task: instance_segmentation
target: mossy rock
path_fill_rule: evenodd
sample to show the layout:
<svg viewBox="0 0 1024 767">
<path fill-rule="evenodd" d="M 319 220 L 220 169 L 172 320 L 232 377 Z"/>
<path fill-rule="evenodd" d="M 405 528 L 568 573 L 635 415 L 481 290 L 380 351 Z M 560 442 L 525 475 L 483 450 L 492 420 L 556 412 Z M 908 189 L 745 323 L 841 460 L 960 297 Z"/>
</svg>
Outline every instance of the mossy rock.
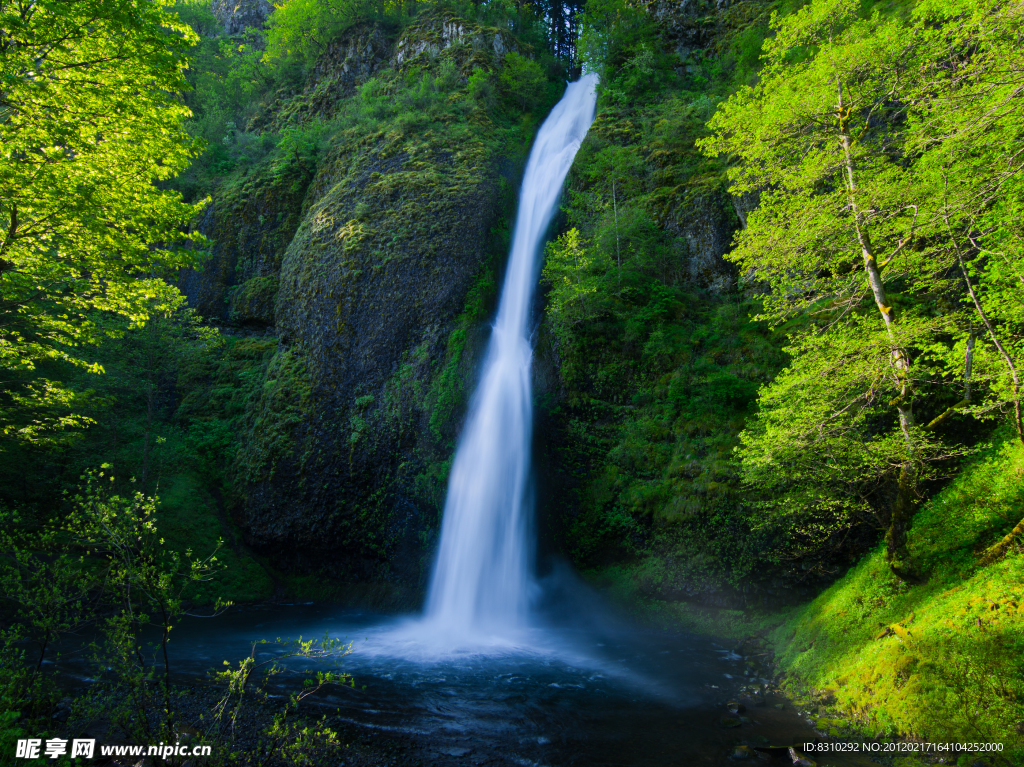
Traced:
<svg viewBox="0 0 1024 767">
<path fill-rule="evenodd" d="M 346 582 L 424 585 L 430 548 L 436 537 L 450 458 L 487 333 L 486 319 L 493 309 L 499 268 L 508 248 L 508 225 L 514 204 L 520 155 L 516 145 L 511 158 L 496 127 L 484 111 L 474 108 L 457 83 L 448 98 L 431 102 L 438 117 L 409 130 L 401 120 L 381 126 L 370 122 L 338 123 L 316 158 L 316 168 L 305 187 L 299 221 L 274 273 L 253 272 L 230 296 L 234 321 L 258 321 L 273 303 L 273 323 L 282 346 L 266 370 L 264 388 L 249 406 L 247 442 L 239 457 L 241 513 L 250 543 L 288 573 L 322 572 Z M 406 73 L 389 69 L 381 86 L 399 95 L 426 82 L 412 65 Z M 277 181 L 267 175 L 234 186 L 236 199 L 260 199 Z M 455 118 L 471 109 L 472 123 Z"/>
</svg>

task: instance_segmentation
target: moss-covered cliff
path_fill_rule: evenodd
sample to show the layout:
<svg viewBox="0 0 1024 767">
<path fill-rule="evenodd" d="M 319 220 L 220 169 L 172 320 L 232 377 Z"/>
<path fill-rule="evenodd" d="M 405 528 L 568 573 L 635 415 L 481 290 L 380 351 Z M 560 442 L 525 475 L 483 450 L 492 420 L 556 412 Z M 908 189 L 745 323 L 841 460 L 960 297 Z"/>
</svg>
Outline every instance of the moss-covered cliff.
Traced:
<svg viewBox="0 0 1024 767">
<path fill-rule="evenodd" d="M 397 31 L 370 24 L 358 24 L 328 46 L 301 87 L 269 92 L 237 141 L 275 141 L 265 157 L 222 178 L 200 228 L 212 241 L 212 255 L 202 272 L 183 274 L 179 282 L 193 306 L 210 319 L 274 334 L 279 343 L 246 414 L 236 463 L 237 515 L 251 544 L 287 571 L 325 573 L 340 581 L 421 586 L 437 526 L 449 462 L 482 347 L 507 244 L 518 178 L 534 122 L 558 91 L 535 81 L 526 102 L 541 109 L 526 115 L 504 65 L 507 53 L 515 52 L 514 66 L 542 70 L 528 59 L 529 48 L 505 31 L 434 12 Z"/>
<path fill-rule="evenodd" d="M 420 584 L 437 527 L 448 467 L 501 272 L 520 169 L 533 123 L 558 93 L 554 82 L 545 91 L 518 72 L 533 53 L 509 31 L 432 11 L 405 25 L 360 22 L 330 41 L 303 77 L 271 90 L 214 149 L 223 158 L 243 158 L 218 183 L 201 229 L 212 239 L 212 256 L 202 272 L 183 275 L 180 283 L 194 306 L 210 319 L 273 334 L 279 346 L 245 415 L 235 467 L 238 517 L 253 545 L 287 570 L 327 573 L 342 581 Z M 762 37 L 769 6 L 752 1 L 728 7 L 651 5 L 636 43 L 613 54 L 605 66 L 599 113 L 570 178 L 563 229 L 574 226 L 616 269 L 594 321 L 561 334 L 550 314 L 539 338 L 537 381 L 545 504 L 546 544 L 588 568 L 633 562 L 630 571 L 650 594 L 721 602 L 747 575 L 763 544 L 735 535 L 743 526 L 737 479 L 729 455 L 757 387 L 781 360 L 760 329 L 746 324 L 749 310 L 723 257 L 750 203 L 728 196 L 722 165 L 699 156 L 693 145 L 719 98 L 754 70 L 750 52 Z"/>
</svg>

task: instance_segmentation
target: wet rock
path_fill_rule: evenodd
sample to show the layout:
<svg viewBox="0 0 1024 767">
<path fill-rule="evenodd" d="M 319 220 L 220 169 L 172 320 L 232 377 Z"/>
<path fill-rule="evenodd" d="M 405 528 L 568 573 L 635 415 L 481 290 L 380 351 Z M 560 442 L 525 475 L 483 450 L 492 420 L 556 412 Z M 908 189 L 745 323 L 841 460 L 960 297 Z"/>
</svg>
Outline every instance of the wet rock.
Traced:
<svg viewBox="0 0 1024 767">
<path fill-rule="evenodd" d="M 787 749 L 794 767 L 817 767 L 817 763 L 796 751 L 793 747 Z"/>
<path fill-rule="evenodd" d="M 789 759 L 789 748 L 776 746 L 758 746 L 754 748 L 760 758 L 766 760 L 783 759 L 781 758 Z"/>
<path fill-rule="evenodd" d="M 721 716 L 720 721 L 721 725 L 728 728 L 733 728 L 741 726 L 743 723 L 740 718 L 732 716 Z"/>
<path fill-rule="evenodd" d="M 740 714 L 745 712 L 746 708 L 742 703 L 735 701 L 730 701 L 725 705 L 729 711 L 734 714 Z"/>
<path fill-rule="evenodd" d="M 755 754 L 754 750 L 750 747 L 746 745 L 736 746 L 731 755 L 731 758 L 738 760 L 747 760 L 753 757 Z"/>
</svg>

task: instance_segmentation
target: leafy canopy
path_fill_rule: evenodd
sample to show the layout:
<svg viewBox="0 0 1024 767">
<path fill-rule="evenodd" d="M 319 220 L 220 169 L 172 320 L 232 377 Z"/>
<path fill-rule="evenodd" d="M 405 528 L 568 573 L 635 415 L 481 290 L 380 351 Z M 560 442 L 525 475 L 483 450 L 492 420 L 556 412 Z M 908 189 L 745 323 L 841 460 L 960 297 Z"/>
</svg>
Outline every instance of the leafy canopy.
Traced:
<svg viewBox="0 0 1024 767">
<path fill-rule="evenodd" d="M 715 134 L 698 142 L 708 155 L 730 155 L 732 191 L 761 196 L 730 256 L 751 279 L 768 284 L 763 317 L 776 325 L 792 321 L 791 367 L 761 391 L 759 415 L 743 434 L 741 453 L 746 481 L 771 489 L 775 497 L 765 508 L 807 520 L 833 515 L 818 532 L 832 530 L 852 513 L 876 511 L 889 523 L 890 556 L 898 559 L 924 462 L 959 452 L 957 444 L 940 442 L 941 427 L 954 412 L 970 409 L 978 416 L 1008 402 L 1019 410 L 1019 380 L 1010 337 L 1022 318 L 1022 283 L 1008 278 L 1020 272 L 1019 225 L 1007 211 L 1018 209 L 1021 162 L 1018 149 L 1024 118 L 1021 108 L 1021 67 L 1012 42 L 1021 17 L 1021 5 L 965 4 L 953 14 L 926 3 L 912 20 L 862 16 L 859 2 L 818 0 L 789 16 L 771 19 L 776 35 L 765 42 L 760 81 L 730 97 L 708 124 Z M 971 377 L 975 360 L 986 374 Z"/>
<path fill-rule="evenodd" d="M 176 94 L 184 87 L 185 54 L 197 36 L 164 8 L 166 3 L 147 0 L 3 0 L 0 4 L 0 156 L 0 402 L 0 430 L 29 440 L 75 419 L 42 415 L 36 406 L 70 402 L 67 390 L 35 372 L 38 365 L 60 362 L 89 366 L 78 347 L 118 333 L 123 323 L 140 326 L 154 309 L 168 305 L 178 292 L 162 278 L 195 262 L 196 254 L 186 248 L 185 227 L 202 205 L 184 205 L 179 195 L 160 186 L 186 167 L 198 148 L 181 127 L 189 113 Z"/>
</svg>

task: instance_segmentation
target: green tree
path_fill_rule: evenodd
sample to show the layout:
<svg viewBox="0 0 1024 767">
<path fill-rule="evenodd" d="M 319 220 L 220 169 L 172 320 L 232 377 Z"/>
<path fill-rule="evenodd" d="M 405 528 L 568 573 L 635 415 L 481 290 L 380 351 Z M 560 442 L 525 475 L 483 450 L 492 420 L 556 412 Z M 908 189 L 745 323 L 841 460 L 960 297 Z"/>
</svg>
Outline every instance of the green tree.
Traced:
<svg viewBox="0 0 1024 767">
<path fill-rule="evenodd" d="M 32 517 L 0 508 L 1 533 L 0 584 L 10 627 L 0 634 L 0 659 L 15 659 L 17 644 L 29 639 L 34 645 L 29 667 L 5 681 L 3 705 L 23 710 L 42 709 L 53 700 L 53 676 L 39 674 L 44 660 L 53 657 L 62 637 L 98 619 L 104 627 L 108 643 L 98 649 L 101 672 L 115 668 L 118 682 L 124 686 L 107 714 L 137 736 L 173 738 L 174 728 L 170 698 L 170 663 L 167 647 L 172 627 L 185 611 L 185 594 L 220 570 L 213 552 L 203 560 L 166 550 L 155 526 L 157 499 L 138 492 L 123 496 L 113 492 L 114 478 L 107 463 L 98 471 L 85 472 L 80 489 L 71 499 L 68 516 L 33 525 Z M 150 706 L 153 693 L 160 694 L 163 717 L 155 732 L 148 718 L 136 714 Z M 152 660 L 147 663 L 141 629 L 149 624 L 159 631 Z"/>
<path fill-rule="evenodd" d="M 114 476 L 105 476 L 110 465 L 104 465 L 100 471 L 84 474 L 82 489 L 73 497 L 74 510 L 60 527 L 89 559 L 79 559 L 80 567 L 88 567 L 96 573 L 96 587 L 106 600 L 104 627 L 108 643 L 101 664 L 115 667 L 127 693 L 112 712 L 127 733 L 134 729 L 137 737 L 172 739 L 175 732 L 171 703 L 170 661 L 167 648 L 172 627 L 185 612 L 187 590 L 210 579 L 220 569 L 214 551 L 202 559 L 194 558 L 190 549 L 183 554 L 166 550 L 156 528 L 157 499 L 138 492 L 125 497 L 111 492 L 104 484 L 113 487 Z M 153 691 L 160 693 L 163 717 L 154 731 L 147 717 L 138 717 L 136 712 L 147 709 Z M 154 626 L 158 633 L 151 664 L 145 663 L 142 627 Z M 226 606 L 218 602 L 214 613 Z"/>
<path fill-rule="evenodd" d="M 326 48 L 333 38 L 358 21 L 371 18 L 382 20 L 402 18 L 405 4 L 399 0 L 285 0 L 280 3 L 268 21 L 267 44 L 264 60 L 276 68 L 297 63 L 308 68 Z"/>
<path fill-rule="evenodd" d="M 0 428 L 5 435 L 29 439 L 77 421 L 69 411 L 72 394 L 44 374 L 59 362 L 91 367 L 79 347 L 119 333 L 124 325 L 141 326 L 154 308 L 170 303 L 178 291 L 162 278 L 195 263 L 196 252 L 187 248 L 187 225 L 202 207 L 183 204 L 180 195 L 161 186 L 186 167 L 198 148 L 181 127 L 189 113 L 177 94 L 184 88 L 185 54 L 197 37 L 159 2 L 148 0 L 0 0 L 0 211 Z M 63 407 L 63 416 L 52 413 L 54 404 Z"/>
<path fill-rule="evenodd" d="M 771 23 L 777 35 L 765 42 L 761 80 L 731 97 L 708 124 L 716 134 L 698 143 L 708 154 L 730 153 L 739 161 L 729 170 L 734 193 L 761 192 L 761 207 L 751 214 L 730 257 L 771 285 L 763 316 L 777 324 L 799 314 L 815 316 L 810 335 L 828 335 L 828 342 L 797 342 L 790 370 L 762 394 L 763 413 L 745 435 L 743 455 L 747 481 L 792 490 L 782 496 L 789 508 L 833 508 L 838 499 L 817 481 L 817 472 L 796 469 L 809 461 L 843 477 L 843 493 L 857 495 L 855 478 L 864 462 L 846 447 L 856 442 L 872 453 L 871 464 L 897 473 L 896 490 L 886 508 L 889 559 L 895 571 L 905 571 L 905 538 L 924 461 L 942 454 L 919 426 L 914 409 L 926 372 L 918 369 L 912 349 L 930 346 L 938 333 L 948 329 L 945 317 L 904 301 L 898 309 L 893 293 L 936 290 L 943 277 L 942 268 L 911 249 L 921 209 L 909 195 L 907 169 L 898 161 L 897 133 L 892 128 L 902 117 L 897 96 L 917 65 L 901 21 L 859 18 L 860 3 L 843 0 L 824 0 Z M 830 362 L 842 360 L 844 376 L 822 378 L 823 353 Z M 779 397 L 797 376 L 799 396 Z M 836 434 L 844 449 L 831 449 Z M 891 429 L 898 429 L 902 439 L 893 439 Z"/>
<path fill-rule="evenodd" d="M 653 28 L 652 19 L 642 3 L 631 0 L 587 0 L 578 24 L 580 32 L 577 47 L 578 57 L 585 70 L 602 73 L 607 66 L 616 67 L 628 52 L 636 49 L 652 36 Z"/>
<path fill-rule="evenodd" d="M 502 90 L 513 99 L 519 108 L 525 111 L 535 108 L 543 98 L 547 79 L 543 69 L 540 64 L 517 53 L 509 52 L 504 59 L 499 80 Z"/>
<path fill-rule="evenodd" d="M 1012 46 L 1021 11 L 1013 6 L 918 7 L 913 24 L 896 18 L 861 18 L 859 3 L 822 0 L 786 18 L 772 17 L 776 36 L 766 42 L 760 83 L 737 92 L 709 122 L 715 135 L 700 142 L 707 154 L 728 153 L 738 161 L 730 170 L 734 193 L 760 192 L 761 204 L 738 239 L 732 258 L 771 288 L 763 316 L 777 325 L 799 316 L 789 369 L 761 392 L 761 413 L 742 436 L 745 479 L 771 489 L 778 499 L 770 505 L 799 517 L 840 522 L 852 512 L 880 509 L 886 526 L 887 558 L 897 575 L 910 573 L 905 539 L 927 463 L 959 451 L 939 440 L 939 428 L 959 410 L 981 415 L 1009 404 L 1019 431 L 1019 380 L 1012 341 L 1021 316 L 1018 237 L 1014 215 L 1020 200 L 1021 66 Z"/>
<path fill-rule="evenodd" d="M 907 133 L 907 153 L 915 157 L 916 183 L 934 200 L 930 214 L 937 222 L 944 259 L 962 280 L 966 312 L 970 317 L 970 335 L 958 344 L 968 349 L 978 384 L 972 397 L 969 383 L 964 403 L 977 418 L 1008 417 L 1019 438 L 1024 441 L 1021 400 L 1023 377 L 1019 367 L 1024 351 L 1024 152 L 1024 64 L 1019 51 L 1019 38 L 1024 19 L 1024 4 L 959 0 L 951 3 L 921 2 L 915 9 L 922 46 L 927 50 L 928 59 L 909 98 L 913 107 Z M 984 554 L 987 560 L 1002 556 L 1024 533 L 1024 519 Z"/>
<path fill-rule="evenodd" d="M 550 286 L 546 311 L 556 333 L 562 343 L 570 343 L 572 327 L 588 321 L 596 316 L 599 310 L 597 294 L 605 267 L 602 250 L 596 249 L 587 251 L 577 229 L 573 228 L 547 245 L 542 280 Z"/>
<path fill-rule="evenodd" d="M 906 153 L 917 158 L 913 166 L 915 184 L 931 204 L 922 214 L 933 219 L 939 234 L 929 246 L 944 263 L 950 263 L 963 282 L 964 303 L 982 341 L 975 358 L 975 375 L 986 383 L 972 410 L 980 418 L 1007 411 L 1020 440 L 1024 440 L 1021 401 L 1022 377 L 1018 365 L 1024 350 L 1024 265 L 1022 259 L 1024 240 L 1024 157 L 1019 150 L 1024 137 L 1024 63 L 1019 54 L 1019 32 L 1024 20 L 1024 7 L 1020 3 L 962 2 L 920 4 L 915 10 L 924 65 L 907 97 L 912 105 L 906 136 Z"/>
<path fill-rule="evenodd" d="M 207 717 L 201 717 L 208 737 L 219 731 L 228 733 L 230 746 L 235 744 L 238 720 L 252 694 L 262 695 L 266 684 L 271 678 L 286 671 L 284 661 L 299 658 L 315 662 L 339 661 L 351 653 L 351 644 L 327 635 L 320 639 L 298 639 L 257 640 L 252 643 L 250 655 L 239 662 L 234 670 L 228 661 L 223 661 L 227 669 L 216 674 L 216 678 L 226 686 L 224 692 Z M 278 757 L 288 764 L 303 765 L 309 763 L 307 749 L 321 750 L 339 746 L 336 733 L 327 726 L 325 718 L 314 724 L 304 727 L 290 715 L 297 712 L 302 701 L 329 685 L 356 686 L 350 674 L 333 670 L 319 671 L 304 680 L 301 690 L 290 695 L 288 703 L 275 715 L 272 724 L 264 729 L 257 752 L 259 757 L 257 764 L 274 763 Z M 267 651 L 268 644 L 282 648 L 275 653 Z M 271 655 L 266 660 L 257 660 L 257 648 L 262 656 Z M 241 755 L 234 751 L 230 757 L 237 759 Z"/>
</svg>

